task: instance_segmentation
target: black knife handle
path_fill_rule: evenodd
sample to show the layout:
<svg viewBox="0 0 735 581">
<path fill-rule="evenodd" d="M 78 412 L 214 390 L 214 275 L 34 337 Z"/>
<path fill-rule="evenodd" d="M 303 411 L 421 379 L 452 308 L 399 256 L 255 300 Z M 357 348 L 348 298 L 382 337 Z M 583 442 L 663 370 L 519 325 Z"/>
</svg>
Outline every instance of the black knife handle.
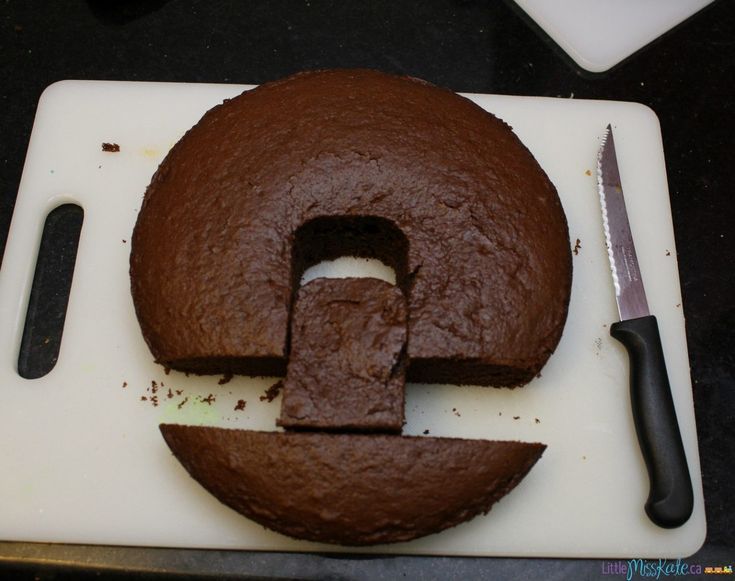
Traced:
<svg viewBox="0 0 735 581">
<path fill-rule="evenodd" d="M 633 416 L 641 451 L 649 473 L 650 491 L 645 507 L 647 515 L 656 524 L 665 528 L 679 527 L 688 520 L 693 510 L 693 494 L 691 481 L 670 388 L 657 322 L 654 315 L 618 322 L 610 326 L 610 334 L 624 345 L 628 352 L 630 363 L 630 384 Z"/>
</svg>

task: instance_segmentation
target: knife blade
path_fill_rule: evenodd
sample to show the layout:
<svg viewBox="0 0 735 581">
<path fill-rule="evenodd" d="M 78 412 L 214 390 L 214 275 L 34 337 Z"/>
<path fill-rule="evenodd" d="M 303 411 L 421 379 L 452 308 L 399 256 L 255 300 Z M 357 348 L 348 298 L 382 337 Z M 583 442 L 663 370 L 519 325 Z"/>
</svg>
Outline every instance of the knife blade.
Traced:
<svg viewBox="0 0 735 581">
<path fill-rule="evenodd" d="M 645 504 L 645 510 L 652 522 L 664 528 L 675 528 L 685 523 L 693 512 L 693 493 L 689 471 L 674 406 L 656 317 L 650 313 L 627 214 L 611 125 L 608 125 L 598 154 L 597 175 L 604 230 L 620 321 L 611 325 L 609 334 L 624 345 L 628 354 L 630 370 L 630 388 L 633 417 L 641 452 L 646 465 L 650 484 L 649 496 Z"/>
</svg>

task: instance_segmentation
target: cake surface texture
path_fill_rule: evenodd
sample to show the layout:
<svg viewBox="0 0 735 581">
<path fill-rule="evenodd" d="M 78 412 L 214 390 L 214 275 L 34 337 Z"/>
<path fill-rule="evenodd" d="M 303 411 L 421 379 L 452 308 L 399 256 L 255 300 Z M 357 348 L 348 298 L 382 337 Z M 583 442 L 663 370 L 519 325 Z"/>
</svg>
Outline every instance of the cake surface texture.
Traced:
<svg viewBox="0 0 735 581">
<path fill-rule="evenodd" d="M 346 255 L 378 258 L 393 268 L 408 305 L 407 381 L 510 386 L 524 384 L 534 378 L 558 344 L 566 317 L 571 285 L 571 255 L 565 216 L 554 186 L 529 152 L 506 124 L 465 98 L 419 80 L 363 70 L 340 70 L 302 73 L 255 88 L 210 110 L 175 146 L 158 169 L 146 193 L 131 242 L 131 277 L 133 300 L 143 334 L 156 360 L 171 368 L 200 373 L 238 373 L 254 375 L 284 375 L 288 358 L 290 314 L 302 272 L 312 264 Z"/>
</svg>

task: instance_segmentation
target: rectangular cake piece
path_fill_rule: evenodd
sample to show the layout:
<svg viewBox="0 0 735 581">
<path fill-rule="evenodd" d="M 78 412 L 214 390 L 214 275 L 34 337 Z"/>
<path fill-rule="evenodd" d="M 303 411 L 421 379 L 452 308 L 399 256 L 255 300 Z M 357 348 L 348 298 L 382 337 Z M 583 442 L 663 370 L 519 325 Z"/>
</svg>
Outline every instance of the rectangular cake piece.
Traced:
<svg viewBox="0 0 735 581">
<path fill-rule="evenodd" d="M 320 278 L 312 281 L 300 288 L 296 297 L 291 320 L 291 346 L 284 385 L 281 415 L 278 424 L 289 429 L 347 430 L 397 433 L 401 431 L 404 419 L 407 324 L 406 299 L 399 288 L 381 280 L 370 278 Z"/>
</svg>

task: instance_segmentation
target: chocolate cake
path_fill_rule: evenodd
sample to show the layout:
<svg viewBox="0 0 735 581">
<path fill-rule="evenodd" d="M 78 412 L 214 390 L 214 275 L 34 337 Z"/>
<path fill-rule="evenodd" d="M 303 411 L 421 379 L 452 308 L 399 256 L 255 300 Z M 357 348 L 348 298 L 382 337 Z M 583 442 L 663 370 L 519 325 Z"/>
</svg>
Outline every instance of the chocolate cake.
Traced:
<svg viewBox="0 0 735 581">
<path fill-rule="evenodd" d="M 571 255 L 565 216 L 553 185 L 510 127 L 469 100 L 419 80 L 363 70 L 307 72 L 257 87 L 210 110 L 175 146 L 158 169 L 146 193 L 133 234 L 130 265 L 133 301 L 144 337 L 157 361 L 168 367 L 196 373 L 286 375 L 280 422 L 287 433 L 170 425 L 160 426 L 167 444 L 189 473 L 221 501 L 265 526 L 297 538 L 351 545 L 404 541 L 451 527 L 482 513 L 520 481 L 543 453 L 544 444 L 401 436 L 404 379 L 423 382 L 514 386 L 526 383 L 538 373 L 558 343 L 566 317 L 571 285 Z M 318 281 L 298 289 L 301 276 L 309 266 L 345 255 L 378 258 L 395 270 L 397 286 L 370 280 Z"/>
<path fill-rule="evenodd" d="M 406 319 L 405 297 L 397 287 L 381 280 L 370 278 L 323 278 L 314 280 L 299 289 L 293 309 L 291 325 L 291 344 L 279 423 L 285 428 L 400 432 L 404 422 Z"/>
<path fill-rule="evenodd" d="M 144 336 L 155 358 L 167 367 L 200 373 L 285 374 L 288 351 L 289 313 L 299 278 L 307 266 L 345 254 L 378 258 L 396 270 L 398 284 L 408 299 L 408 381 L 512 386 L 531 381 L 557 346 L 565 320 L 571 285 L 571 257 L 566 220 L 555 189 L 533 157 L 506 124 L 462 96 L 419 80 L 363 70 L 306 72 L 263 85 L 213 108 L 178 142 L 158 169 L 145 195 L 132 240 L 131 271 L 133 300 Z"/>
<path fill-rule="evenodd" d="M 500 442 L 446 438 L 404 437 L 385 435 L 262 432 L 164 424 L 161 431 L 170 448 L 193 478 L 224 503 L 266 527 L 296 538 L 345 545 L 368 545 L 406 541 L 454 526 L 490 509 L 497 500 L 515 487 L 543 453 L 545 445 L 508 441 Z"/>
</svg>

